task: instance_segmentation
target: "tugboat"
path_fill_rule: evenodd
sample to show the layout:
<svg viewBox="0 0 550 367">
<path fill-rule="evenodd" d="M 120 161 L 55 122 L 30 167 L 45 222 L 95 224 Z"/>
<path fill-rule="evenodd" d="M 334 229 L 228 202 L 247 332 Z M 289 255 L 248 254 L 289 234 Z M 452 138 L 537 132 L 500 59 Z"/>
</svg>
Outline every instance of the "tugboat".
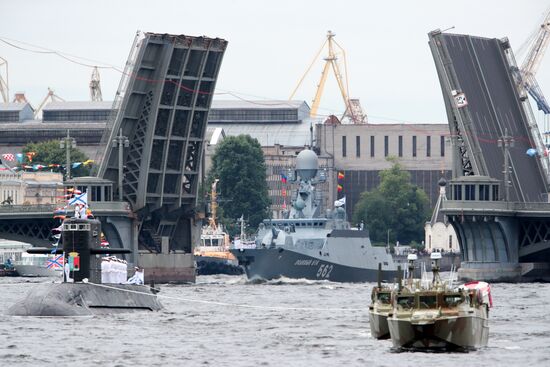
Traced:
<svg viewBox="0 0 550 367">
<path fill-rule="evenodd" d="M 382 263 L 381 272 L 383 279 L 393 279 L 396 273 L 396 266 L 391 255 L 382 247 L 372 246 L 367 228 L 353 229 L 347 220 L 343 201 L 338 201 L 334 210 L 321 217 L 315 185 L 326 180 L 325 171 L 318 172 L 318 157 L 312 150 L 306 149 L 299 153 L 296 159 L 296 170 L 288 179 L 298 184 L 295 198 L 292 203 L 290 212 L 286 212 L 283 219 L 266 219 L 260 225 L 256 241 L 255 248 L 234 248 L 230 249 L 244 268 L 248 278 L 261 278 L 266 280 L 283 277 L 342 282 L 364 282 L 377 280 L 377 263 Z"/>
<path fill-rule="evenodd" d="M 211 187 L 211 214 L 208 225 L 202 228 L 200 239 L 200 245 L 195 247 L 194 252 L 197 275 L 211 275 L 215 274 L 238 275 L 242 274 L 243 270 L 238 266 L 238 262 L 234 256 L 229 251 L 229 235 L 223 230 L 223 226 L 217 222 L 217 194 L 216 187 L 219 180 L 215 179 Z"/>
<path fill-rule="evenodd" d="M 489 285 L 484 282 L 471 282 L 455 288 L 452 277 L 449 281 L 442 281 L 439 274 L 439 261 L 441 257 L 441 253 L 432 253 L 432 265 L 433 279 L 431 284 L 424 285 L 422 280 L 411 278 L 405 287 L 399 280 L 397 291 L 392 292 L 392 308 L 387 318 L 391 339 L 394 347 L 398 349 L 427 350 L 469 350 L 487 346 L 489 333 L 488 316 L 492 302 Z"/>
<path fill-rule="evenodd" d="M 63 283 L 41 284 L 30 292 L 25 298 L 15 304 L 7 310 L 7 315 L 18 316 L 91 316 L 97 314 L 114 313 L 140 310 L 155 311 L 159 310 L 163 307 L 158 300 L 156 294 L 157 290 L 147 286 L 134 284 L 103 284 L 101 271 L 102 255 L 127 253 L 131 250 L 124 249 L 104 248 L 100 247 L 101 224 L 99 220 L 83 218 L 66 218 L 62 225 L 62 248 L 53 249 L 45 248 L 31 248 L 26 251 L 32 253 L 47 254 L 52 253 L 63 254 L 63 262 L 65 269 Z"/>
</svg>

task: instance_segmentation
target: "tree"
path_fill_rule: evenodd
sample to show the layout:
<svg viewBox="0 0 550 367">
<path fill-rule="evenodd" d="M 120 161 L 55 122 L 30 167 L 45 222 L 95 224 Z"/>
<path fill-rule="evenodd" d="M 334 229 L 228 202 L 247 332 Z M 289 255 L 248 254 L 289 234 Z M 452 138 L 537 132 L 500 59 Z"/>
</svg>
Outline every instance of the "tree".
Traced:
<svg viewBox="0 0 550 367">
<path fill-rule="evenodd" d="M 26 164 L 41 164 L 46 165 L 53 164 L 65 166 L 66 164 L 66 152 L 65 148 L 60 148 L 60 143 L 57 139 L 39 143 L 28 143 L 22 150 Z M 76 148 L 70 147 L 71 162 L 83 162 L 89 159 L 83 152 Z M 90 167 L 88 166 L 81 165 L 75 168 L 71 168 L 71 176 L 74 177 L 85 176 L 90 174 Z M 32 163 L 25 154 L 31 152 L 37 153 L 32 158 Z"/>
<path fill-rule="evenodd" d="M 381 181 L 379 187 L 372 191 L 363 193 L 355 208 L 353 218 L 356 223 L 364 222 L 369 230 L 370 236 L 373 242 L 385 242 L 389 239 L 390 243 L 397 241 L 407 244 L 413 241 L 420 242 L 423 237 L 424 225 L 430 214 L 429 202 L 426 193 L 415 185 L 410 183 L 410 174 L 402 168 L 395 158 L 387 159 L 393 163 L 392 167 L 380 172 Z"/>
<path fill-rule="evenodd" d="M 270 203 L 266 178 L 266 170 L 264 158 L 259 142 L 248 135 L 240 135 L 225 138 L 218 146 L 212 159 L 212 167 L 208 175 L 208 188 L 216 177 L 220 180 L 218 186 L 219 194 L 219 213 L 222 223 L 224 223 L 230 234 L 235 235 L 239 230 L 234 221 L 242 215 L 247 219 L 251 228 L 256 228 L 267 216 Z"/>
</svg>

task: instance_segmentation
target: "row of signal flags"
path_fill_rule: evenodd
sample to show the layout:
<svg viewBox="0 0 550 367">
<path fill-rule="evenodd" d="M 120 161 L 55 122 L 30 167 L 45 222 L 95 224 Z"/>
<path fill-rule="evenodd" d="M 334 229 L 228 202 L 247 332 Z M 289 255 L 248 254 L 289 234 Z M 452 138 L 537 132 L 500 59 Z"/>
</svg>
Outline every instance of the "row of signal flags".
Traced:
<svg viewBox="0 0 550 367">
<path fill-rule="evenodd" d="M 344 172 L 340 171 L 338 171 L 337 176 L 337 191 L 340 195 L 343 191 L 343 185 L 345 177 Z"/>
</svg>

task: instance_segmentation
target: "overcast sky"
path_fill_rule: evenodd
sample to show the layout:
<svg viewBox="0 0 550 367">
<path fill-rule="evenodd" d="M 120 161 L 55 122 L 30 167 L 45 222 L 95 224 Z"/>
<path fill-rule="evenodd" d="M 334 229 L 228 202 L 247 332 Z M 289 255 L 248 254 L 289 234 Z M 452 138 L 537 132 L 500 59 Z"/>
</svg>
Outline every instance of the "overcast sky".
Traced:
<svg viewBox="0 0 550 367">
<path fill-rule="evenodd" d="M 121 67 L 125 64 L 136 30 L 225 38 L 229 43 L 218 79 L 217 92 L 233 91 L 246 99 L 287 99 L 324 41 L 328 29 L 336 33 L 336 41 L 346 50 L 350 93 L 351 98 L 359 98 L 371 122 L 447 122 L 441 92 L 428 42 L 427 33 L 435 29 L 455 28 L 452 32 L 499 38 L 508 36 L 514 50 L 518 49 L 536 28 L 550 5 L 549 0 L 465 0 L 459 1 L 437 0 L 336 1 L 316 0 L 307 1 L 291 0 L 264 1 L 256 0 L 194 0 L 164 1 L 160 0 L 30 1 L 0 0 L 0 38 L 8 38 Z M 10 92 L 25 91 L 32 104 L 36 107 L 46 94 L 48 86 L 66 100 L 88 100 L 91 69 L 71 63 L 55 55 L 28 53 L 0 42 L 0 56 L 8 60 Z M 344 106 L 333 76 L 329 75 L 319 113 L 342 113 Z M 311 104 L 323 65 L 319 59 L 295 96 Z M 112 100 L 121 76 L 118 71 L 101 69 L 101 83 L 104 100 Z M 550 51 L 541 66 L 537 78 L 544 92 L 550 90 Z M 227 95 L 219 94 L 216 99 L 229 99 Z M 520 64 L 524 54 L 516 57 Z"/>
</svg>

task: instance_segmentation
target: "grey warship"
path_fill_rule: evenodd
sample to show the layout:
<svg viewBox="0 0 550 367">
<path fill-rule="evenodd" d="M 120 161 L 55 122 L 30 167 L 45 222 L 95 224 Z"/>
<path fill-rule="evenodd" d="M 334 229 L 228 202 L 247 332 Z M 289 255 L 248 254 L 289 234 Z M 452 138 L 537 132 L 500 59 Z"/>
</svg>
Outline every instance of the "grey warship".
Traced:
<svg viewBox="0 0 550 367">
<path fill-rule="evenodd" d="M 281 277 L 316 280 L 327 280 L 337 282 L 363 282 L 377 280 L 378 264 L 382 264 L 381 272 L 383 279 L 392 280 L 396 275 L 396 266 L 391 255 L 382 247 L 372 246 L 367 228 L 353 229 L 347 220 L 345 210 L 341 205 L 328 212 L 324 217 L 320 215 L 319 201 L 315 185 L 324 180 L 324 176 L 318 171 L 318 157 L 312 150 L 306 149 L 297 154 L 295 171 L 290 177 L 291 182 L 297 183 L 296 195 L 292 202 L 290 211 L 285 214 L 285 219 L 268 219 L 261 222 L 254 248 L 234 248 L 230 249 L 243 267 L 248 278 L 275 279 Z"/>
</svg>

